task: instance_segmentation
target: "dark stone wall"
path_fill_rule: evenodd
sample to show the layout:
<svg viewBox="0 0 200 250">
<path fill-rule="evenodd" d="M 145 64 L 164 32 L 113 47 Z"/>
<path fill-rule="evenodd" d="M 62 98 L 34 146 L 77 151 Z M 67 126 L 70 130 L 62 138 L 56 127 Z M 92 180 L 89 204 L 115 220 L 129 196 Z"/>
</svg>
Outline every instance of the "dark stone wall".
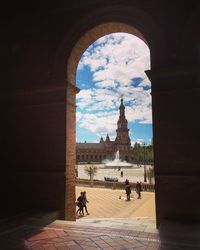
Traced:
<svg viewBox="0 0 200 250">
<path fill-rule="evenodd" d="M 1 64 L 2 72 L 1 76 L 2 80 L 1 89 L 15 89 L 31 87 L 39 87 L 42 85 L 58 84 L 64 82 L 66 78 L 66 61 L 75 42 L 90 29 L 96 25 L 107 22 L 120 21 L 132 25 L 140 31 L 145 37 L 151 49 L 151 60 L 153 69 L 173 67 L 178 64 L 184 64 L 188 61 L 186 57 L 180 58 L 181 48 L 188 57 L 192 54 L 185 48 L 189 39 L 191 42 L 192 47 L 194 57 L 196 48 L 192 39 L 197 36 L 198 21 L 194 17 L 194 11 L 196 12 L 198 4 L 196 1 L 192 1 L 184 3 L 179 0 L 173 1 L 173 3 L 166 0 L 162 1 L 150 0 L 152 1 L 112 1 L 100 0 L 92 1 L 88 0 L 83 2 L 77 0 L 72 2 L 63 2 L 59 5 L 51 4 L 47 1 L 32 6 L 18 3 L 15 5 L 5 7 L 4 11 L 1 16 L 1 20 L 0 25 L 2 33 L 2 38 L 0 41 Z"/>
<path fill-rule="evenodd" d="M 0 190 L 2 203 L 1 208 L 4 212 L 9 211 L 15 213 L 22 211 L 39 210 L 59 210 L 63 212 L 65 205 L 65 177 L 66 155 L 66 91 L 65 89 L 48 89 L 26 92 L 11 93 L 5 97 L 1 96 L 1 109 L 4 108 L 1 118 L 1 149 L 1 175 Z"/>
<path fill-rule="evenodd" d="M 48 1 L 31 1 L 25 5 L 18 2 L 12 5 L 8 4 L 2 9 L 0 17 L 1 38 L 0 42 L 1 92 L 1 147 L 1 176 L 0 189 L 2 202 L 1 211 L 13 207 L 17 210 L 54 208 L 64 210 L 65 204 L 65 169 L 67 160 L 66 153 L 66 139 L 71 127 L 66 123 L 75 124 L 70 112 L 66 113 L 66 91 L 62 87 L 67 78 L 66 74 L 67 60 L 73 47 L 80 37 L 97 24 L 113 21 L 123 22 L 132 25 L 140 31 L 146 39 L 151 51 L 151 70 L 148 74 L 152 81 L 153 121 L 156 179 L 156 204 L 158 224 L 165 218 L 171 219 L 192 220 L 200 221 L 200 199 L 195 195 L 199 192 L 200 168 L 198 153 L 200 135 L 199 128 L 200 119 L 198 115 L 199 111 L 200 90 L 199 73 L 200 54 L 199 13 L 199 2 L 193 0 L 184 2 L 179 0 L 170 1 L 148 0 L 116 0 L 88 0 L 82 1 L 76 0 L 52 4 Z M 191 201 L 186 205 L 186 197 Z M 74 157 L 74 153 L 71 149 L 70 154 Z M 60 85 L 62 90 L 56 90 Z M 69 130 L 66 134 L 66 125 Z M 73 184 L 71 179 L 67 182 Z M 71 165 L 67 163 L 69 170 Z"/>
<path fill-rule="evenodd" d="M 200 214 L 199 210 L 200 202 L 199 196 L 197 195 L 200 190 L 199 186 L 200 180 L 199 154 L 200 122 L 198 115 L 200 103 L 199 75 L 200 71 L 185 69 L 184 70 L 165 72 L 156 75 L 152 75 L 152 98 L 153 102 L 154 140 L 156 183 L 156 199 L 157 217 L 158 221 L 165 219 L 174 219 L 188 221 L 200 221 Z"/>
</svg>

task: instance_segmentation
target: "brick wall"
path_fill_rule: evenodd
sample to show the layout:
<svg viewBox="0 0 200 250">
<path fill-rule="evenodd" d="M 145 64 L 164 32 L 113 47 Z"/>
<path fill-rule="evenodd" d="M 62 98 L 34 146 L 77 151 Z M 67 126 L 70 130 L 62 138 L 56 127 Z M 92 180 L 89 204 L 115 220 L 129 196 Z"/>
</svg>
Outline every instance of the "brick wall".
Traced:
<svg viewBox="0 0 200 250">
<path fill-rule="evenodd" d="M 2 135 L 1 145 L 3 149 L 1 152 L 1 172 L 0 193 L 2 205 L 0 209 L 5 211 L 12 210 L 14 206 L 16 212 L 35 210 L 59 210 L 61 214 L 61 218 L 64 218 L 65 202 L 65 187 L 66 175 L 65 175 L 66 161 L 66 88 L 54 89 L 47 88 L 40 90 L 33 90 L 11 93 L 8 95 L 4 94 L 1 100 L 4 110 L 2 116 L 1 131 L 5 131 Z"/>
</svg>

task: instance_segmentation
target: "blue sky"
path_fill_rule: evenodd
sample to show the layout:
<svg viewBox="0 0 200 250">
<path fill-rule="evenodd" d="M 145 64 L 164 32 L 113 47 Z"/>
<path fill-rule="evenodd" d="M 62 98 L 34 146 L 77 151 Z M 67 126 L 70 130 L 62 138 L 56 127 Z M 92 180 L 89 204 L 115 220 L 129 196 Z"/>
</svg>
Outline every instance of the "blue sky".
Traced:
<svg viewBox="0 0 200 250">
<path fill-rule="evenodd" d="M 82 56 L 77 69 L 76 80 L 76 85 L 81 89 L 77 97 L 77 110 L 76 115 L 77 119 L 76 132 L 76 138 L 77 142 L 98 142 L 101 136 L 105 137 L 108 134 L 113 141 L 116 136 L 117 122 L 119 115 L 120 99 L 122 95 L 126 109 L 126 117 L 128 121 L 128 127 L 130 130 L 130 136 L 132 144 L 136 142 L 144 142 L 150 145 L 152 138 L 152 129 L 151 90 L 151 85 L 149 80 L 144 71 L 150 69 L 150 54 L 148 46 L 140 39 L 130 34 L 122 33 L 113 33 L 99 39 L 88 48 Z"/>
</svg>

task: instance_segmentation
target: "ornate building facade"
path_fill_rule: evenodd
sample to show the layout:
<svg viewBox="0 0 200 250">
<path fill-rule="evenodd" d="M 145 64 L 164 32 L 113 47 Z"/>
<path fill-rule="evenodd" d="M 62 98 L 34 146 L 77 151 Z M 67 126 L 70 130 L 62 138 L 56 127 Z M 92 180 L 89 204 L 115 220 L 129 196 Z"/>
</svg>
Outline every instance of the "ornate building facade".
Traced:
<svg viewBox="0 0 200 250">
<path fill-rule="evenodd" d="M 134 159 L 133 154 L 133 149 L 131 146 L 131 141 L 129 135 L 128 122 L 125 116 L 125 108 L 122 97 L 121 99 L 121 103 L 119 109 L 119 118 L 117 124 L 116 135 L 116 139 L 113 141 L 110 140 L 109 135 L 107 135 L 105 141 L 102 136 L 99 142 L 100 143 L 76 143 L 76 159 L 77 163 L 84 162 L 90 163 L 91 162 L 98 162 L 100 163 L 106 160 L 113 160 L 115 157 L 116 152 L 119 150 L 119 155 L 121 160 L 125 160 L 128 162 L 133 162 Z"/>
</svg>

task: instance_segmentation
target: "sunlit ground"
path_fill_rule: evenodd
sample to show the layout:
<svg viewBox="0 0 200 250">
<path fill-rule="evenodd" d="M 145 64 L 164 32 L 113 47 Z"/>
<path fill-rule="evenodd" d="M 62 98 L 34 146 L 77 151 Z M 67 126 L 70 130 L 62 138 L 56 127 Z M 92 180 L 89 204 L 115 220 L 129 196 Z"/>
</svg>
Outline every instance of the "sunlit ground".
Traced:
<svg viewBox="0 0 200 250">
<path fill-rule="evenodd" d="M 89 218 L 124 218 L 147 217 L 155 217 L 155 192 L 142 192 L 142 199 L 137 199 L 137 194 L 133 190 L 130 197 L 132 197 L 131 201 L 126 201 L 126 197 L 125 190 L 115 190 L 111 189 L 83 187 L 77 186 L 76 188 L 76 192 L 77 198 L 81 191 L 86 191 L 87 195 L 87 198 L 89 202 L 87 205 L 88 207 L 89 215 L 84 214 L 86 215 L 82 218 L 90 219 Z M 121 196 L 121 199 L 118 198 Z"/>
<path fill-rule="evenodd" d="M 104 177 L 117 177 L 118 179 L 118 181 L 122 181 L 123 182 L 127 179 L 129 179 L 130 182 L 135 182 L 139 181 L 143 182 L 144 180 L 144 167 L 142 164 L 140 168 L 136 165 L 134 165 L 134 168 L 128 168 L 122 167 L 120 171 L 118 171 L 118 168 L 105 168 L 103 164 L 93 164 L 98 168 L 97 173 L 94 177 L 94 179 L 103 180 L 104 180 Z M 90 165 L 77 165 L 78 167 L 78 178 L 89 179 L 89 177 L 85 172 L 84 170 L 85 166 L 92 166 Z M 123 177 L 121 177 L 121 171 L 123 171 Z M 146 166 L 147 168 L 150 166 Z"/>
</svg>

